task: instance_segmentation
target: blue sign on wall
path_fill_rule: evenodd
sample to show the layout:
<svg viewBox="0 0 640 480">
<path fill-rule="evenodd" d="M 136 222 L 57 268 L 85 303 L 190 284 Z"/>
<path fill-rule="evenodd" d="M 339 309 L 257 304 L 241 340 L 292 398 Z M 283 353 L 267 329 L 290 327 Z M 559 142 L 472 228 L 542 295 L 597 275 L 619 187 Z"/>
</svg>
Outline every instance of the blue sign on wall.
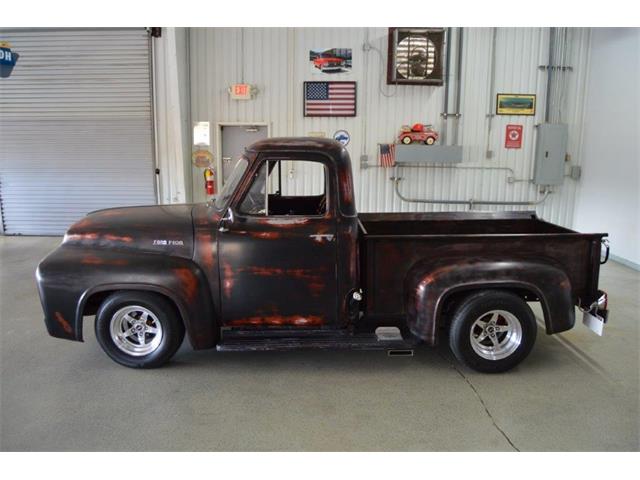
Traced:
<svg viewBox="0 0 640 480">
<path fill-rule="evenodd" d="M 18 58 L 18 54 L 11 50 L 11 46 L 8 42 L 4 42 L 0 41 L 0 77 L 4 78 L 8 77 L 11 73 L 15 65 Z"/>
<path fill-rule="evenodd" d="M 333 138 L 344 146 L 348 145 L 348 144 L 350 140 L 350 134 L 345 130 L 339 130 L 334 133 L 334 134 Z"/>
</svg>

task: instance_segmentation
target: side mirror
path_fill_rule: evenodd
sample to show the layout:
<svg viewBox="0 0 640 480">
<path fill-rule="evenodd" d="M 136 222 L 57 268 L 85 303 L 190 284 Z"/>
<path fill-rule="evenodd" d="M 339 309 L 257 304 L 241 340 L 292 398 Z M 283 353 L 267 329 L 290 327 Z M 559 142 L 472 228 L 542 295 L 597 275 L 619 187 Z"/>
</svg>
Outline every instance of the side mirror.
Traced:
<svg viewBox="0 0 640 480">
<path fill-rule="evenodd" d="M 229 206 L 226 213 L 224 216 L 220 221 L 218 231 L 223 233 L 228 231 L 229 230 L 228 225 L 232 224 L 234 221 L 234 215 L 232 210 Z"/>
</svg>

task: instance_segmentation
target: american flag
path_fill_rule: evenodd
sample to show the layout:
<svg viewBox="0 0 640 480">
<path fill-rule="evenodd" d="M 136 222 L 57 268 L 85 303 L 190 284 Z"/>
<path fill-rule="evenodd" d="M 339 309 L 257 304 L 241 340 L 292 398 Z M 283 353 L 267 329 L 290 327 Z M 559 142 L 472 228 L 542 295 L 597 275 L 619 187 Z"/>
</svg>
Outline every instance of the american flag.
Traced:
<svg viewBox="0 0 640 480">
<path fill-rule="evenodd" d="M 395 144 L 379 144 L 379 148 L 380 156 L 379 154 L 380 165 L 385 168 L 389 167 L 393 167 L 395 164 Z"/>
<path fill-rule="evenodd" d="M 356 82 L 344 82 L 333 81 L 329 82 L 304 82 L 304 116 L 317 116 L 340 117 L 356 116 Z"/>
</svg>

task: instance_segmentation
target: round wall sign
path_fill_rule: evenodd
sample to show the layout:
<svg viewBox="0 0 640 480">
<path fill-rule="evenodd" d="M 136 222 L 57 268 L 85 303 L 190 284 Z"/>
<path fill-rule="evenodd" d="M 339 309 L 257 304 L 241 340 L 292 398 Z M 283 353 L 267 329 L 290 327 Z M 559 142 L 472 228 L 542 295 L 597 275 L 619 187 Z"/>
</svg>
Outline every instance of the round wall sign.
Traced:
<svg viewBox="0 0 640 480">
<path fill-rule="evenodd" d="M 350 134 L 345 130 L 339 130 L 334 133 L 333 138 L 344 146 L 348 145 L 348 144 L 350 140 Z"/>
<path fill-rule="evenodd" d="M 203 149 L 199 149 L 194 151 L 192 155 L 192 163 L 197 167 L 201 168 L 205 168 L 211 166 L 213 159 L 213 155 L 207 150 Z"/>
</svg>

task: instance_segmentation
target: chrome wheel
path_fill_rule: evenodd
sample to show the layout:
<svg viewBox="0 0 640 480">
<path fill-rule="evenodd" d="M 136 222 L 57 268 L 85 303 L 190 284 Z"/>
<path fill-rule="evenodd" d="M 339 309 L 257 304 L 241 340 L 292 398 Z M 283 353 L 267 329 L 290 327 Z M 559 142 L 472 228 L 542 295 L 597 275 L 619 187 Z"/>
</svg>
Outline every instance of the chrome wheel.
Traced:
<svg viewBox="0 0 640 480">
<path fill-rule="evenodd" d="M 162 326 L 156 315 L 147 308 L 137 305 L 129 305 L 118 310 L 112 317 L 110 323 L 110 335 L 113 342 L 120 350 L 129 355 L 136 356 L 142 356 L 147 355 L 155 351 L 159 346 L 162 340 L 163 334 Z"/>
<path fill-rule="evenodd" d="M 515 352 L 522 342 L 522 328 L 521 324 L 515 315 L 505 310 L 492 310 L 478 317 L 472 325 L 470 331 L 470 342 L 473 349 L 478 355 L 487 360 L 498 360 L 506 358 Z"/>
</svg>

